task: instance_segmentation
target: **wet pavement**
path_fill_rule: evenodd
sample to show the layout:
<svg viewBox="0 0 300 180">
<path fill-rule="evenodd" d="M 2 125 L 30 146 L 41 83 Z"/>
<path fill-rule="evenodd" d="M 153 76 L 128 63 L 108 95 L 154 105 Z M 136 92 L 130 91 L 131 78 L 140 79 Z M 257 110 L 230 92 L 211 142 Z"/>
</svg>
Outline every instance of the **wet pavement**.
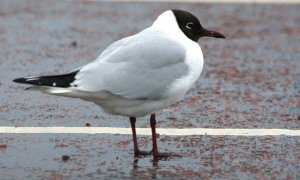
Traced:
<svg viewBox="0 0 300 180">
<path fill-rule="evenodd" d="M 226 35 L 226 40 L 204 38 L 199 41 L 204 54 L 205 62 L 204 69 L 197 83 L 189 92 L 183 101 L 157 113 L 159 128 L 269 128 L 300 129 L 300 5 L 268 4 L 207 4 L 98 2 L 76 1 L 15 1 L 1 0 L 0 5 L 0 94 L 1 98 L 0 109 L 0 126 L 86 126 L 87 122 L 91 126 L 130 127 L 127 118 L 103 114 L 96 105 L 80 100 L 51 96 L 35 92 L 24 91 L 25 86 L 13 83 L 11 79 L 26 76 L 64 73 L 94 60 L 101 51 L 112 42 L 121 38 L 138 32 L 152 23 L 159 14 L 168 9 L 175 8 L 188 10 L 199 18 L 203 26 L 220 32 Z M 158 144 L 161 151 L 178 153 L 183 156 L 156 161 L 151 157 L 133 159 L 133 147 L 130 135 L 120 135 L 48 134 L 0 134 L 0 179 L 48 179 L 111 178 L 171 178 L 256 179 L 300 179 L 300 137 L 276 136 L 251 137 L 229 136 L 160 136 Z M 139 142 L 142 149 L 151 150 L 151 138 L 147 136 L 139 136 Z M 148 117 L 138 118 L 137 127 L 149 127 Z"/>
</svg>

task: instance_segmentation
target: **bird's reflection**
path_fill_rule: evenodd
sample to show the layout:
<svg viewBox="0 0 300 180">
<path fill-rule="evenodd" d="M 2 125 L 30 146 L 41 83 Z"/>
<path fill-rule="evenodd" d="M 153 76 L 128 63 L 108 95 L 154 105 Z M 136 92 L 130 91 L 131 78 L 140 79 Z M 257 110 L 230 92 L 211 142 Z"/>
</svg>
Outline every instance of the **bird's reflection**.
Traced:
<svg viewBox="0 0 300 180">
<path fill-rule="evenodd" d="M 133 172 L 135 172 L 138 168 L 138 158 L 134 158 L 133 167 Z"/>
<path fill-rule="evenodd" d="M 158 164 L 160 160 L 159 158 L 154 158 L 150 161 L 152 162 L 151 174 L 151 178 L 156 179 L 157 174 Z M 138 158 L 134 158 L 133 164 L 133 168 L 132 173 L 134 176 L 139 175 L 140 172 L 138 171 L 142 169 L 138 164 L 140 159 Z"/>
<path fill-rule="evenodd" d="M 182 156 L 177 154 L 173 154 L 167 153 L 169 154 L 164 154 L 163 156 L 157 157 L 152 157 L 152 159 L 150 160 L 152 164 L 151 172 L 152 178 L 156 178 L 157 174 L 157 169 L 159 169 L 159 162 L 162 161 L 168 161 L 174 159 L 181 158 Z M 133 175 L 137 175 L 141 172 L 139 170 L 143 169 L 143 168 L 139 166 L 139 160 L 143 160 L 141 158 L 135 157 L 133 162 L 133 166 L 132 173 Z"/>
<path fill-rule="evenodd" d="M 152 162 L 152 166 L 153 168 L 157 168 L 158 166 L 158 162 L 162 159 L 155 157 L 150 161 Z M 138 170 L 138 166 L 139 158 L 134 158 L 133 165 L 133 171 Z"/>
</svg>

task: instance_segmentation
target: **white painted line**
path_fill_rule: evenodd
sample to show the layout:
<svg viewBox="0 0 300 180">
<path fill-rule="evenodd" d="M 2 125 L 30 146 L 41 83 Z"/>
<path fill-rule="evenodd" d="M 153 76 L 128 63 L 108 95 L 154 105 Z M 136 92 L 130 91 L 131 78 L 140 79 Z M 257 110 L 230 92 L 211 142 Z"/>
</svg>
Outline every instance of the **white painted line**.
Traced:
<svg viewBox="0 0 300 180">
<path fill-rule="evenodd" d="M 178 129 L 170 128 L 165 129 L 163 128 L 157 128 L 157 132 L 161 135 L 178 136 L 205 135 L 214 136 L 277 136 L 281 135 L 290 136 L 300 136 L 300 130 L 278 129 L 223 129 L 201 128 Z M 114 134 L 127 135 L 131 134 L 131 128 L 126 128 L 104 127 L 18 127 L 4 126 L 0 126 L 0 133 L 22 133 L 26 134 L 47 133 L 55 134 L 60 133 L 66 134 L 64 133 L 73 134 Z M 151 131 L 150 128 L 137 128 L 137 134 L 142 135 L 151 135 Z"/>
<path fill-rule="evenodd" d="M 280 4 L 295 4 L 300 3 L 300 0 L 103 0 L 106 1 L 125 2 L 131 1 L 132 2 L 154 2 L 152 1 L 159 2 L 171 2 L 188 3 L 263 3 Z M 102 0 L 89 0 L 92 1 L 104 1 Z"/>
</svg>

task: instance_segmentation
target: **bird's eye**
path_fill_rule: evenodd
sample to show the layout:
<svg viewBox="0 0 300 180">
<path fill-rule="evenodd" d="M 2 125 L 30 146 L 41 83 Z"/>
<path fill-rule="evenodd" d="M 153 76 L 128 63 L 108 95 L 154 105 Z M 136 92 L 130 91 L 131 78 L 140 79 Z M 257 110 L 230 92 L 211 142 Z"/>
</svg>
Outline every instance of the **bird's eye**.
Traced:
<svg viewBox="0 0 300 180">
<path fill-rule="evenodd" d="M 189 29 L 193 29 L 194 25 L 192 22 L 189 22 L 186 24 L 186 28 Z"/>
</svg>

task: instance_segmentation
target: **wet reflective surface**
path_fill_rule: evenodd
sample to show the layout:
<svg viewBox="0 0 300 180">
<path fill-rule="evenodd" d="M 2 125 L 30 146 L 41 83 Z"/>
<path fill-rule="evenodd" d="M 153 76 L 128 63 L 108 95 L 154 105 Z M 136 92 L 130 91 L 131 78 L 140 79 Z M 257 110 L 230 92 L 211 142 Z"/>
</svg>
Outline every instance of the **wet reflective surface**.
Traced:
<svg viewBox="0 0 300 180">
<path fill-rule="evenodd" d="M 38 177 L 49 178 L 53 176 L 59 176 L 71 178 L 88 177 L 155 177 L 159 178 L 180 176 L 184 177 L 223 178 L 221 177 L 233 178 L 237 175 L 241 177 L 260 178 L 279 177 L 284 179 L 290 177 L 294 178 L 299 176 L 299 151 L 300 143 L 299 138 L 291 137 L 221 137 L 202 136 L 182 137 L 163 137 L 158 139 L 161 152 L 171 151 L 182 156 L 172 156 L 166 159 L 154 159 L 150 156 L 141 158 L 134 158 L 132 144 L 130 136 L 106 135 L 76 135 L 72 134 L 68 135 L 45 135 L 37 134 L 35 135 L 6 135 L 1 138 L 9 146 L 4 150 L 0 150 L 1 154 L 1 174 L 13 178 L 21 176 L 28 178 Z M 142 137 L 140 140 L 141 148 L 146 149 L 151 149 L 149 137 Z"/>
</svg>

